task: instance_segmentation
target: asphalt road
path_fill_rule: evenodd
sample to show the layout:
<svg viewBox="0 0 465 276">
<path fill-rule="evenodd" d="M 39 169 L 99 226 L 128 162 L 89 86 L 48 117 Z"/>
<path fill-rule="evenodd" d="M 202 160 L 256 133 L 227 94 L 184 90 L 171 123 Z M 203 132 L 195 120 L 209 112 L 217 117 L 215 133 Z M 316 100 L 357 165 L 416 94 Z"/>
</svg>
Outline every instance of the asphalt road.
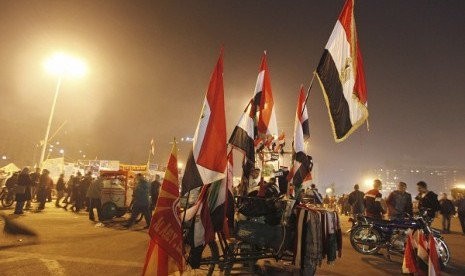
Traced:
<svg viewBox="0 0 465 276">
<path fill-rule="evenodd" d="M 13 221 L 31 228 L 39 234 L 39 238 L 31 238 L 27 236 L 0 234 L 0 275 L 10 276 L 27 275 L 141 275 L 142 268 L 149 239 L 147 231 L 143 229 L 144 222 L 128 230 L 121 226 L 124 218 L 102 225 L 89 221 L 86 213 L 82 212 L 78 214 L 56 207 L 51 203 L 47 203 L 45 210 L 39 213 L 32 211 L 20 216 L 12 215 L 13 209 L 0 209 L 0 212 L 7 214 Z M 337 260 L 334 265 L 323 264 L 317 271 L 317 275 L 358 275 L 362 274 L 385 275 L 401 275 L 402 256 L 393 256 L 390 261 L 384 255 L 372 256 L 360 255 L 351 248 L 348 238 L 344 235 L 343 257 Z M 458 220 L 454 218 L 452 224 L 453 234 L 444 235 L 453 259 L 442 275 L 465 275 L 465 236 L 460 234 Z M 269 259 L 259 261 L 255 269 L 255 275 L 299 275 L 298 270 L 294 269 L 289 263 Z M 248 269 L 238 265 L 235 269 L 235 274 L 242 275 L 251 275 Z M 343 232 L 349 228 L 348 217 L 342 216 Z M 188 271 L 185 275 L 203 275 L 203 271 Z M 0 228 L 3 229 L 4 222 L 0 221 Z M 218 268 L 216 275 L 222 275 Z"/>
</svg>

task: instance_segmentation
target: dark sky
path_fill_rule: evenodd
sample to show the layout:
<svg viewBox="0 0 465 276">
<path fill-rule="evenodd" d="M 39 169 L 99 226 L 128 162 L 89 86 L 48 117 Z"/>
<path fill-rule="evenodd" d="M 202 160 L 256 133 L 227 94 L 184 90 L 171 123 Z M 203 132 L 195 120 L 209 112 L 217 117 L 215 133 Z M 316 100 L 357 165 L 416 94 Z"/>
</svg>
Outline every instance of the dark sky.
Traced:
<svg viewBox="0 0 465 276">
<path fill-rule="evenodd" d="M 300 84 L 308 85 L 344 2 L 340 0 L 275 1 L 267 0 L 214 1 L 0 1 L 0 120 L 1 126 L 0 151 L 21 165 L 32 163 L 33 144 L 43 138 L 57 80 L 43 72 L 42 62 L 46 57 L 60 50 L 86 59 L 90 72 L 80 80 L 65 80 L 61 89 L 53 125 L 54 130 L 67 119 L 65 127 L 56 137 L 70 156 L 83 149 L 89 156 L 132 163 L 145 163 L 150 139 L 154 137 L 156 144 L 156 163 L 165 164 L 168 157 L 172 137 L 193 136 L 206 88 L 221 46 L 225 46 L 224 77 L 228 131 L 232 130 L 253 91 L 263 50 L 267 50 L 270 75 L 277 109 L 278 127 L 286 132 L 290 148 L 297 95 Z M 389 163 L 442 165 L 463 168 L 465 163 L 465 53 L 465 1 L 357 0 L 355 9 L 360 45 L 363 54 L 367 81 L 370 131 L 363 127 L 343 143 L 337 144 L 333 141 L 327 112 L 319 85 L 315 85 L 308 103 L 311 131 L 310 151 L 319 167 L 321 186 L 334 182 L 340 187 L 348 187 L 363 178 L 364 170 Z M 180 159 L 185 160 L 189 147 L 181 144 Z"/>
</svg>

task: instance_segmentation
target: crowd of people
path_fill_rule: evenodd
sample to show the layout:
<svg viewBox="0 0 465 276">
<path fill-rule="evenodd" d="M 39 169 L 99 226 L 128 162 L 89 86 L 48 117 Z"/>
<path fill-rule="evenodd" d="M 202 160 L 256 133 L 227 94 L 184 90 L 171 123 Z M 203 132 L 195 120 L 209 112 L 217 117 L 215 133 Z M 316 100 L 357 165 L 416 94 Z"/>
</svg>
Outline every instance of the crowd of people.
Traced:
<svg viewBox="0 0 465 276">
<path fill-rule="evenodd" d="M 373 188 L 365 193 L 359 190 L 359 186 L 356 184 L 353 191 L 347 196 L 347 202 L 350 206 L 352 215 L 363 214 L 373 218 L 382 219 L 386 217 L 391 220 L 398 220 L 413 215 L 413 199 L 411 194 L 407 192 L 407 184 L 403 182 L 399 182 L 397 186 L 397 190 L 393 191 L 384 199 L 380 191 L 382 188 L 382 183 L 379 179 L 375 179 L 373 184 Z M 418 195 L 414 198 L 417 204 L 418 211 L 423 212 L 431 221 L 436 217 L 438 213 L 442 216 L 442 229 L 445 234 L 450 233 L 451 218 L 457 214 L 461 225 L 463 234 L 465 235 L 465 194 L 459 194 L 457 200 L 454 202 L 448 198 L 446 193 L 442 193 L 439 200 L 438 195 L 432 191 L 428 190 L 427 182 L 421 181 L 416 184 L 418 192 Z"/>
<path fill-rule="evenodd" d="M 16 203 L 14 214 L 23 215 L 25 210 L 31 210 L 33 201 L 38 202 L 36 210 L 39 212 L 45 209 L 46 202 L 52 202 L 52 190 L 56 191 L 55 207 L 62 208 L 78 213 L 83 210 L 87 212 L 91 221 L 100 221 L 103 219 L 101 207 L 102 203 L 103 177 L 101 176 L 94 178 L 91 172 L 87 172 L 84 176 L 79 171 L 74 175 L 70 175 L 66 182 L 65 175 L 61 174 L 57 180 L 56 185 L 50 176 L 50 172 L 46 169 L 41 170 L 37 168 L 31 173 L 29 168 L 26 167 L 20 171 L 15 173 L 7 179 L 5 184 L 8 190 L 15 198 Z M 156 205 L 161 184 L 158 174 L 150 184 L 143 175 L 139 173 L 135 176 L 133 192 L 131 215 L 129 219 L 123 226 L 127 228 L 131 227 L 135 222 L 137 217 L 143 214 L 146 224 L 145 228 L 149 228 L 152 212 Z M 97 217 L 94 215 L 96 210 Z"/>
</svg>

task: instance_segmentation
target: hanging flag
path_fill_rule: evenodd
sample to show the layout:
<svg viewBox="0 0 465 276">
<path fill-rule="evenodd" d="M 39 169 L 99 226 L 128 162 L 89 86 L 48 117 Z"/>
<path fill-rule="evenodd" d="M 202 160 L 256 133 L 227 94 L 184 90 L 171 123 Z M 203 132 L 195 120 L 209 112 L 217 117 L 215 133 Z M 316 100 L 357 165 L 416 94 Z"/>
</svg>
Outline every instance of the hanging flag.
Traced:
<svg viewBox="0 0 465 276">
<path fill-rule="evenodd" d="M 179 214 L 179 189 L 177 159 L 177 150 L 176 143 L 174 143 L 167 167 L 157 203 L 151 222 L 149 233 L 151 238 L 148 249 L 143 270 L 143 275 L 159 275 L 164 276 L 178 271 L 182 272 L 184 269 L 183 244 L 182 232 Z"/>
<path fill-rule="evenodd" d="M 427 275 L 428 273 L 428 260 L 429 258 L 427 249 L 428 245 L 425 239 L 423 231 L 419 231 L 418 238 L 418 247 L 417 251 L 418 267 L 418 275 Z"/>
<path fill-rule="evenodd" d="M 223 73 L 223 49 L 211 77 L 197 128 L 194 136 L 193 149 L 186 164 L 186 168 L 182 183 L 182 194 L 186 193 L 190 190 L 203 185 L 212 183 L 225 177 L 224 172 L 226 168 L 227 162 L 226 126 L 224 100 Z"/>
<path fill-rule="evenodd" d="M 154 144 L 154 140 L 152 137 L 151 142 L 151 154 L 154 155 L 155 151 Z"/>
<path fill-rule="evenodd" d="M 288 177 L 288 179 L 291 183 L 297 187 L 299 187 L 302 183 L 310 178 L 311 180 L 311 170 L 312 162 L 310 158 L 306 155 L 305 150 L 305 138 L 309 137 L 308 114 L 305 101 L 306 101 L 306 95 L 302 85 L 301 85 L 297 106 L 294 129 L 294 139 L 293 143 L 294 161 Z"/>
<path fill-rule="evenodd" d="M 438 252 L 436 247 L 436 243 L 432 233 L 430 233 L 429 238 L 429 243 L 428 241 L 429 248 L 428 269 L 428 275 L 431 276 L 437 275 L 441 275 L 440 269 Z"/>
<path fill-rule="evenodd" d="M 328 108 L 335 141 L 340 142 L 344 140 L 361 125 L 365 122 L 368 117 L 366 85 L 361 52 L 359 47 L 354 16 L 354 5 L 353 0 L 347 0 L 326 46 L 316 71 Z"/>
<path fill-rule="evenodd" d="M 253 102 L 254 102 L 256 113 L 256 123 L 257 131 L 256 135 L 265 139 L 270 135 L 274 136 L 278 134 L 278 130 L 275 111 L 270 79 L 267 64 L 266 56 L 266 52 L 265 52 L 262 59 L 260 68 L 256 84 Z"/>
<path fill-rule="evenodd" d="M 214 231 L 211 219 L 210 210 L 208 199 L 208 192 L 211 184 L 207 184 L 202 187 L 198 199 L 195 204 L 186 211 L 185 221 L 189 221 L 194 219 L 194 228 L 193 243 L 194 247 L 202 246 L 213 240 L 214 240 Z"/>
<path fill-rule="evenodd" d="M 234 219 L 233 193 L 232 189 L 233 175 L 233 155 L 231 150 L 228 156 L 228 165 L 225 174 L 228 176 L 220 181 L 213 182 L 209 190 L 208 199 L 209 206 L 211 206 L 211 218 L 214 230 L 219 231 L 227 232 L 229 230 L 229 226 L 233 223 Z"/>
<path fill-rule="evenodd" d="M 407 274 L 412 274 L 417 272 L 417 268 L 415 258 L 414 249 L 412 243 L 412 235 L 410 232 L 407 237 L 407 242 L 406 242 L 404 254 L 402 268 L 402 273 Z"/>
<path fill-rule="evenodd" d="M 230 144 L 235 148 L 243 152 L 248 160 L 250 162 L 255 163 L 254 140 L 254 122 L 253 120 L 255 112 L 254 107 L 253 100 L 251 100 L 246 108 L 239 121 L 236 127 L 235 127 L 229 140 L 229 144 Z"/>
</svg>

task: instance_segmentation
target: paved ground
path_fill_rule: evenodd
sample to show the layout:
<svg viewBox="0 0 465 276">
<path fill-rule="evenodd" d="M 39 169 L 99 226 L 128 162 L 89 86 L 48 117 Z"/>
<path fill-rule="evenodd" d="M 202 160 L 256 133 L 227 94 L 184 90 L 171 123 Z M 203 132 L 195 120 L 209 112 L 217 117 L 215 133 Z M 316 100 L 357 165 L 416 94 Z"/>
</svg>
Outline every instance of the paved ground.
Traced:
<svg viewBox="0 0 465 276">
<path fill-rule="evenodd" d="M 49 202 L 44 212 L 29 212 L 21 216 L 12 215 L 12 209 L 0 209 L 16 222 L 29 227 L 39 233 L 39 238 L 30 238 L 23 236 L 13 236 L 0 233 L 0 275 L 4 276 L 31 275 L 140 275 L 148 243 L 147 230 L 142 229 L 145 224 L 137 225 L 130 230 L 125 229 L 119 225 L 125 219 L 121 219 L 103 226 L 89 221 L 85 212 L 77 214 L 55 207 Z M 364 256 L 357 253 L 351 248 L 346 235 L 344 239 L 343 258 L 337 260 L 335 265 L 330 266 L 324 263 L 317 271 L 317 275 L 358 275 L 364 273 L 376 275 L 399 275 L 401 266 L 402 258 L 395 255 L 390 262 L 383 255 L 377 256 Z M 454 218 L 452 228 L 455 233 L 444 236 L 451 250 L 452 261 L 443 275 L 465 275 L 465 237 L 458 233 L 459 227 L 457 219 Z M 298 275 L 298 272 L 285 262 L 277 262 L 273 260 L 261 260 L 255 270 L 258 275 Z M 235 273 L 241 275 L 250 275 L 250 273 L 238 266 Z M 346 217 L 342 217 L 344 232 L 349 226 Z M 203 275 L 202 271 L 190 271 L 185 275 Z M 221 275 L 219 270 L 214 274 Z M 4 228 L 1 221 L 0 228 Z"/>
</svg>

